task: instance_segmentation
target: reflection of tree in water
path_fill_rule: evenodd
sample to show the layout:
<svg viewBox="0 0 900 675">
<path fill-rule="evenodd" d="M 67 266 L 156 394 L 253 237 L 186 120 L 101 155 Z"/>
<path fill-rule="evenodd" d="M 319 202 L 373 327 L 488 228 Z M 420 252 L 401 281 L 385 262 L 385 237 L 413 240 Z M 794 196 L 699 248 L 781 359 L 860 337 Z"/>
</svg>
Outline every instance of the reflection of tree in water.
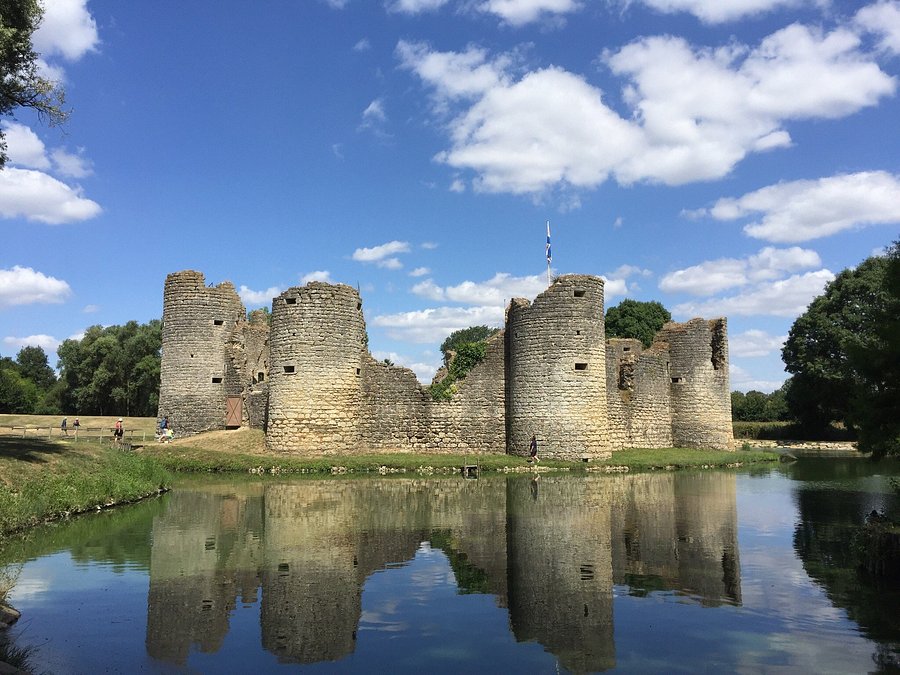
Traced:
<svg viewBox="0 0 900 675">
<path fill-rule="evenodd" d="M 795 495 L 800 518 L 794 533 L 794 547 L 808 575 L 821 586 L 834 606 L 846 610 L 848 617 L 856 623 L 867 637 L 879 643 L 874 659 L 884 667 L 900 668 L 900 645 L 895 638 L 900 632 L 900 580 L 876 579 L 859 569 L 859 558 L 854 549 L 854 542 L 867 514 L 874 509 L 897 513 L 899 506 L 895 496 L 876 490 L 877 479 L 865 480 L 876 472 L 865 459 L 842 462 L 831 460 L 832 468 L 818 463 L 799 463 L 793 476 L 805 481 Z M 869 492 L 835 489 L 835 483 L 846 479 L 863 480 L 873 486 L 873 491 Z"/>
</svg>

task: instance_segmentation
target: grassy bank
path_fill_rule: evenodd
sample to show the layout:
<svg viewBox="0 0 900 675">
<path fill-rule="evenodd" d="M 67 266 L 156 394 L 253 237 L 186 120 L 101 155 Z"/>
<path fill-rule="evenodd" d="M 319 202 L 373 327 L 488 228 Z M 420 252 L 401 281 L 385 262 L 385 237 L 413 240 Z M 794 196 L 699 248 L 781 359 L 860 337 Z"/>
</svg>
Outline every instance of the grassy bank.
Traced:
<svg viewBox="0 0 900 675">
<path fill-rule="evenodd" d="M 0 534 L 28 527 L 49 519 L 105 507 L 113 504 L 134 501 L 153 493 L 168 485 L 171 475 L 152 458 L 118 450 L 109 445 L 91 441 L 76 442 L 72 439 L 25 438 L 9 435 L 0 435 Z"/>
<path fill-rule="evenodd" d="M 509 471 L 528 470 L 532 467 L 525 458 L 500 454 L 473 454 L 395 453 L 309 457 L 269 453 L 265 451 L 263 433 L 258 430 L 212 432 L 166 444 L 147 444 L 138 453 L 154 458 L 173 472 L 255 472 L 311 474 L 350 473 L 406 473 L 459 472 L 464 465 L 477 465 L 483 471 Z M 616 452 L 607 460 L 593 460 L 589 463 L 542 459 L 539 464 L 542 469 L 575 470 L 646 470 L 700 467 L 720 467 L 777 460 L 778 454 L 767 451 L 740 451 L 733 453 L 704 450 L 680 449 L 663 449 L 651 450 L 638 449 Z"/>
</svg>

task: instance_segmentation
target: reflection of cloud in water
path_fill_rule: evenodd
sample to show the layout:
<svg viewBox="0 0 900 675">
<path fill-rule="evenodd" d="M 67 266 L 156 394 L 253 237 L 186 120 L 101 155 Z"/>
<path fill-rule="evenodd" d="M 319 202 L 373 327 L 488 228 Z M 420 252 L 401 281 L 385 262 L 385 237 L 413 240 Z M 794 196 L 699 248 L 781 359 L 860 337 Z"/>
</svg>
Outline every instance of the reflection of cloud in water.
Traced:
<svg viewBox="0 0 900 675">
<path fill-rule="evenodd" d="M 359 631 L 398 632 L 409 630 L 409 622 L 392 620 L 383 617 L 382 614 L 376 611 L 371 611 L 363 610 L 359 624 Z"/>
</svg>

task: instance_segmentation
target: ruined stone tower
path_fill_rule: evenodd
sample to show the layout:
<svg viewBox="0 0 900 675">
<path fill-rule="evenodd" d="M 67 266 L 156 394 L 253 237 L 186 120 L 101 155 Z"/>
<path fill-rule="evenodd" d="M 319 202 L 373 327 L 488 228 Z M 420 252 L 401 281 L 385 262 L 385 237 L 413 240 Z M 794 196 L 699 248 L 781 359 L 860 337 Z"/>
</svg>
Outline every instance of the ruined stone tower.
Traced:
<svg viewBox="0 0 900 675">
<path fill-rule="evenodd" d="M 159 416 L 167 416 L 178 434 L 188 434 L 222 428 L 225 424 L 227 394 L 240 395 L 240 385 L 229 383 L 237 391 L 229 391 L 226 385 L 226 345 L 233 337 L 235 329 L 245 318 L 245 310 L 232 284 L 225 282 L 213 287 L 205 285 L 204 274 L 193 271 L 184 271 L 168 275 L 165 284 L 163 310 L 161 377 Z"/>
<path fill-rule="evenodd" d="M 541 455 L 572 459 L 595 456 L 610 450 L 606 406 L 598 403 L 606 400 L 605 338 L 603 306 L 603 279 L 586 275 L 567 275 L 559 278 L 532 302 L 517 298 L 511 302 L 507 315 L 506 344 L 507 450 L 508 454 L 527 455 L 531 436 L 536 434 Z"/>
<path fill-rule="evenodd" d="M 368 354 L 366 329 L 359 292 L 347 285 L 312 282 L 306 286 L 290 288 L 273 300 L 270 340 L 270 363 L 267 447 L 274 451 L 335 452 L 352 452 L 360 448 L 361 376 L 364 356 Z"/>
<path fill-rule="evenodd" d="M 728 364 L 727 326 L 725 318 L 712 320 L 694 319 L 684 324 L 670 323 L 665 325 L 657 338 L 669 343 L 673 444 L 678 447 L 712 448 L 733 450 L 734 444 L 731 422 L 731 409 Z"/>
</svg>

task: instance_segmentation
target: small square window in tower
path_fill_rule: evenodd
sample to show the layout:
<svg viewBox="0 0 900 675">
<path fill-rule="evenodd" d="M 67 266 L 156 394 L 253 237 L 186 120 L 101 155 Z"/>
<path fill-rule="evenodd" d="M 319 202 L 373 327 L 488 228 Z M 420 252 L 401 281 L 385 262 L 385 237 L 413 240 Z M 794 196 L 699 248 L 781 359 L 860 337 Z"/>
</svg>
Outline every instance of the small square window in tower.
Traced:
<svg viewBox="0 0 900 675">
<path fill-rule="evenodd" d="M 224 320 L 219 319 L 216 319 L 212 321 L 215 326 L 220 326 L 224 325 Z"/>
<path fill-rule="evenodd" d="M 292 297 L 289 297 L 285 298 L 285 303 L 290 305 L 294 305 L 297 302 L 296 298 Z"/>
<path fill-rule="evenodd" d="M 573 292 L 573 296 L 577 298 L 580 298 L 585 297 L 586 291 L 583 289 L 579 289 L 575 288 Z"/>
<path fill-rule="evenodd" d="M 261 371 L 257 373 L 257 381 L 260 382 L 264 382 L 265 380 L 265 373 Z"/>
<path fill-rule="evenodd" d="M 576 362 L 574 367 L 576 371 L 586 371 L 589 365 L 585 362 Z"/>
<path fill-rule="evenodd" d="M 212 383 L 217 383 L 215 384 L 222 383 L 223 379 L 222 377 L 212 377 L 211 379 Z"/>
<path fill-rule="evenodd" d="M 294 365 L 284 365 L 283 368 L 283 372 L 286 374 L 293 374 L 297 371 L 296 370 Z"/>
</svg>

